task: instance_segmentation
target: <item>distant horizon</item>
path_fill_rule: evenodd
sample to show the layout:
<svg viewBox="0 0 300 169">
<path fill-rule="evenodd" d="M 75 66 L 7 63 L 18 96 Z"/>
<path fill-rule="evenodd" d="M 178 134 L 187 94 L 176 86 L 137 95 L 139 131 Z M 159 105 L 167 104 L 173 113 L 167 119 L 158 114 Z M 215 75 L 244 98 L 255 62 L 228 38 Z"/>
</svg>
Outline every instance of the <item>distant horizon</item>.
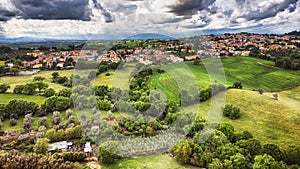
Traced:
<svg viewBox="0 0 300 169">
<path fill-rule="evenodd" d="M 86 39 L 82 38 L 82 39 L 77 38 L 71 39 L 73 38 L 67 38 L 63 39 L 59 38 L 48 38 L 28 37 L 16 37 L 12 38 L 8 37 L 0 37 L 0 44 L 4 44 L 23 43 L 38 43 L 57 42 L 61 42 L 65 41 L 70 42 L 76 42 L 97 41 L 114 41 L 135 40 L 147 40 L 151 39 L 156 40 L 168 40 L 177 39 L 188 38 L 198 36 L 221 35 L 228 34 L 232 34 L 247 33 L 251 34 L 272 35 L 277 35 L 281 36 L 292 32 L 300 32 L 300 31 L 296 30 L 292 31 L 283 33 L 266 33 L 246 32 L 243 31 L 239 32 L 230 32 L 214 33 L 210 33 L 199 35 L 192 35 L 184 37 L 172 37 L 170 36 L 157 33 L 142 33 L 134 35 L 124 38 L 115 39 L 95 38 Z M 148 35 L 152 35 L 152 37 L 150 36 Z"/>
</svg>

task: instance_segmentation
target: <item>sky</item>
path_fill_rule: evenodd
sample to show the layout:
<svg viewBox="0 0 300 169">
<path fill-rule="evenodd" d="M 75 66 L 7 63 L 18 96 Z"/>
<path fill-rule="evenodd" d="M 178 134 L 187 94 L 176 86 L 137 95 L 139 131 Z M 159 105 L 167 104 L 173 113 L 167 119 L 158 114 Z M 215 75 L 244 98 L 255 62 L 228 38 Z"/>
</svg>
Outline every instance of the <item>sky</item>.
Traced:
<svg viewBox="0 0 300 169">
<path fill-rule="evenodd" d="M 23 37 L 36 38 L 71 39 L 123 39 L 136 34 L 147 33 L 157 33 L 177 38 L 180 37 L 186 37 L 214 33 L 213 34 L 243 32 L 266 33 L 286 33 L 300 28 L 300 0 L 0 0 L 0 37 L 11 38 Z"/>
</svg>

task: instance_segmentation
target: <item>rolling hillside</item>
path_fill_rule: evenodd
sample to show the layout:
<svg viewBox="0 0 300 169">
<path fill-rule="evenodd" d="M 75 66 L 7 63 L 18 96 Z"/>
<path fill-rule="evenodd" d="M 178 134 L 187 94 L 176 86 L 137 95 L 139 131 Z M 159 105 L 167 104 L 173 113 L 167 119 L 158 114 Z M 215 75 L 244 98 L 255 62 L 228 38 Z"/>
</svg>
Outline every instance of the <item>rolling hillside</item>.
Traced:
<svg viewBox="0 0 300 169">
<path fill-rule="evenodd" d="M 271 66 L 274 64 L 273 62 L 249 57 L 232 57 L 228 58 L 222 59 L 223 67 L 219 67 L 219 69 L 224 69 L 225 74 L 226 78 L 226 85 L 231 86 L 235 82 L 242 82 L 244 89 L 251 90 L 256 90 L 260 88 L 266 91 L 279 91 L 289 89 L 300 85 L 300 72 L 298 71 L 285 70 Z M 205 61 L 205 66 L 202 62 L 198 65 L 194 65 L 192 62 L 186 63 L 190 70 L 182 71 L 178 70 L 178 76 L 184 77 L 187 76 L 195 79 L 196 82 L 200 89 L 203 88 L 207 88 L 211 83 L 211 81 L 216 82 L 220 81 L 220 75 L 216 74 L 209 75 L 206 70 L 206 66 L 212 66 L 216 63 L 213 61 Z M 152 75 L 151 84 L 158 89 L 164 91 L 168 98 L 173 99 L 178 99 L 179 89 L 177 84 L 182 82 L 175 81 L 169 73 L 158 74 L 158 73 L 153 76 Z M 192 72 L 193 74 L 189 73 Z"/>
</svg>

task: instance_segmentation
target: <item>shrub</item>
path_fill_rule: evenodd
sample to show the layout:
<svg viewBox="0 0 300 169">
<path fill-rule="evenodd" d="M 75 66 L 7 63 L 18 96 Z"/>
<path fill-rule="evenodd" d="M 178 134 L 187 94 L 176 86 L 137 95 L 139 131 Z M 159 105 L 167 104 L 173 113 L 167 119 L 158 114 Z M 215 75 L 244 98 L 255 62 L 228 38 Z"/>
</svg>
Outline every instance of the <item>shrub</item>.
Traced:
<svg viewBox="0 0 300 169">
<path fill-rule="evenodd" d="M 0 84 L 0 93 L 6 93 L 6 91 L 11 87 L 7 84 Z"/>
<path fill-rule="evenodd" d="M 225 105 L 225 108 L 223 110 L 223 114 L 224 116 L 234 120 L 239 118 L 240 116 L 240 109 L 237 107 L 232 106 L 234 105 Z"/>
<path fill-rule="evenodd" d="M 15 126 L 17 123 L 17 121 L 13 118 L 11 119 L 10 120 L 10 124 L 11 126 Z"/>
<path fill-rule="evenodd" d="M 264 90 L 262 89 L 258 89 L 259 94 L 263 94 L 264 92 Z"/>
<path fill-rule="evenodd" d="M 49 88 L 45 90 L 44 95 L 46 97 L 50 97 L 55 95 L 56 93 L 54 89 L 53 88 Z"/>
<path fill-rule="evenodd" d="M 66 161 L 77 162 L 84 162 L 85 158 L 87 158 L 87 155 L 83 152 L 65 152 L 61 154 L 55 154 L 55 157 L 58 158 L 62 158 Z"/>
<path fill-rule="evenodd" d="M 109 141 L 105 142 L 100 145 L 99 144 L 99 148 L 98 157 L 99 161 L 105 164 L 111 164 L 116 161 L 115 160 L 119 158 L 118 154 L 117 156 L 117 151 L 118 143 L 114 141 Z"/>
</svg>

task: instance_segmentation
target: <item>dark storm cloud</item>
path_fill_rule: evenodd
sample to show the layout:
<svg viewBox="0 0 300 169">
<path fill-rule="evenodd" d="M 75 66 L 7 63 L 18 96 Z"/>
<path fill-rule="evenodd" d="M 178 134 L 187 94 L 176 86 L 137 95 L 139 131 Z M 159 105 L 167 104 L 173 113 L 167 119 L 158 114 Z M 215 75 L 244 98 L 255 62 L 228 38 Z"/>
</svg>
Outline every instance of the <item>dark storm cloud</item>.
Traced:
<svg viewBox="0 0 300 169">
<path fill-rule="evenodd" d="M 114 21 L 115 19 L 108 10 L 103 7 L 97 0 L 93 0 L 94 7 L 99 10 L 100 10 L 104 17 L 106 22 L 109 23 Z"/>
<path fill-rule="evenodd" d="M 241 17 L 247 18 L 245 19 L 249 20 L 260 20 L 276 16 L 277 14 L 278 13 L 283 11 L 288 8 L 289 12 L 293 12 L 296 8 L 295 6 L 298 1 L 299 0 L 286 0 L 280 3 L 276 3 L 270 4 L 265 9 L 261 9 L 253 10 L 249 11 L 249 13 Z M 246 7 L 245 7 L 246 9 L 248 8 Z M 245 6 L 245 1 L 244 4 Z M 241 2 L 240 4 L 242 5 Z"/>
<path fill-rule="evenodd" d="M 184 16 L 189 16 L 196 12 L 196 11 L 200 11 L 206 9 L 208 9 L 209 6 L 215 2 L 215 0 L 179 0 L 179 3 L 178 3 L 174 5 L 169 6 L 171 10 L 169 11 L 171 12 L 177 14 L 175 15 Z"/>
<path fill-rule="evenodd" d="M 25 19 L 38 19 L 47 20 L 64 19 L 79 20 L 88 21 L 91 19 L 90 16 L 91 12 L 90 12 L 88 4 L 88 0 L 33 0 L 12 0 L 13 5 L 17 8 L 20 12 L 21 17 Z"/>
<path fill-rule="evenodd" d="M 4 9 L 0 9 L 0 21 L 7 21 L 12 18 L 16 16 L 17 14 L 17 12 L 15 11 L 11 11 Z"/>
</svg>

